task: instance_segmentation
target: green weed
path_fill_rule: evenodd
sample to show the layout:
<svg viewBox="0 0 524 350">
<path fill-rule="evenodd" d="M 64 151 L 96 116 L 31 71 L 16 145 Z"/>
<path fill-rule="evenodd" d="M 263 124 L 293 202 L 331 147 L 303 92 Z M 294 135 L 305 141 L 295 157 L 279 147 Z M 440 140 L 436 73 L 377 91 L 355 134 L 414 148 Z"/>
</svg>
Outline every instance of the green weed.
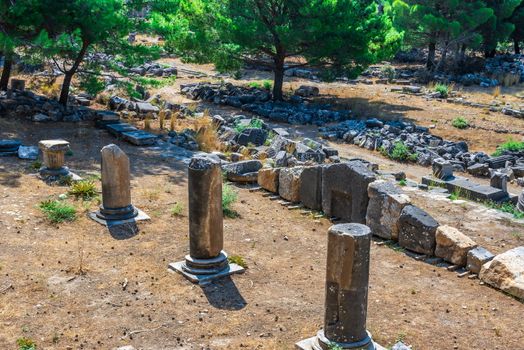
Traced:
<svg viewBox="0 0 524 350">
<path fill-rule="evenodd" d="M 402 162 L 407 161 L 415 162 L 418 157 L 418 153 L 412 153 L 408 147 L 401 141 L 397 141 L 394 145 L 392 149 L 388 152 L 385 148 L 381 147 L 380 151 L 383 155 L 391 159 Z"/>
<path fill-rule="evenodd" d="M 236 211 L 232 209 L 232 205 L 238 200 L 238 194 L 228 183 L 224 183 L 222 191 L 222 207 L 224 216 L 231 218 L 236 218 L 240 216 Z"/>
<path fill-rule="evenodd" d="M 246 262 L 243 257 L 242 257 L 238 255 L 232 255 L 228 257 L 228 259 L 229 263 L 233 263 L 238 265 L 244 268 L 246 268 L 248 267 Z"/>
<path fill-rule="evenodd" d="M 171 215 L 177 217 L 182 216 L 183 214 L 184 209 L 184 205 L 181 203 L 176 203 L 171 209 Z"/>
<path fill-rule="evenodd" d="M 519 152 L 524 151 L 524 142 L 515 141 L 514 139 L 510 138 L 509 140 L 504 143 L 498 146 L 496 152 L 492 154 L 494 155 L 492 156 L 498 156 L 503 155 L 505 151 L 512 152 Z"/>
<path fill-rule="evenodd" d="M 83 180 L 77 181 L 72 183 L 68 192 L 69 194 L 74 196 L 78 199 L 81 198 L 84 200 L 90 200 L 96 197 L 97 195 L 96 187 L 94 182 L 90 180 Z"/>
<path fill-rule="evenodd" d="M 469 127 L 470 125 L 468 120 L 462 117 L 458 117 L 452 120 L 452 126 L 459 129 L 465 129 Z"/>
<path fill-rule="evenodd" d="M 511 214 L 512 214 L 515 219 L 524 219 L 524 213 L 518 210 L 518 209 L 515 205 L 510 202 L 498 203 L 494 202 L 490 201 L 492 202 L 487 202 L 484 204 L 490 208 L 506 213 Z"/>
<path fill-rule="evenodd" d="M 75 207 L 69 204 L 62 202 L 54 200 L 48 200 L 40 203 L 39 206 L 40 210 L 44 213 L 49 220 L 54 223 L 61 223 L 65 221 L 74 221 L 76 218 L 76 211 Z"/>
<path fill-rule="evenodd" d="M 17 340 L 17 344 L 19 348 L 19 350 L 36 350 L 37 348 L 37 346 L 35 342 L 28 338 L 23 337 L 18 339 Z"/>
<path fill-rule="evenodd" d="M 450 88 L 448 85 L 440 83 L 439 83 L 435 85 L 434 90 L 434 91 L 439 93 L 441 98 L 447 98 L 449 95 L 451 89 Z"/>
</svg>

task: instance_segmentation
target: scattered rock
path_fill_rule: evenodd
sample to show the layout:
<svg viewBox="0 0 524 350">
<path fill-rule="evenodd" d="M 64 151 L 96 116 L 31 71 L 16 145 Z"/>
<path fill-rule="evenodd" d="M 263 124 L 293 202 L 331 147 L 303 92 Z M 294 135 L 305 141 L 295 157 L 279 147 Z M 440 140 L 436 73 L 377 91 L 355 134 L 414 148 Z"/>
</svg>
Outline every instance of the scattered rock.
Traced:
<svg viewBox="0 0 524 350">
<path fill-rule="evenodd" d="M 436 232 L 436 243 L 435 256 L 439 257 L 453 264 L 461 266 L 466 266 L 467 260 L 467 255 L 469 251 L 477 246 L 475 242 L 455 228 L 448 226 L 439 226 Z"/>
<path fill-rule="evenodd" d="M 486 283 L 516 297 L 524 300 L 524 246 L 520 246 L 512 249 L 495 257 L 495 258 L 483 265 L 479 275 L 481 280 Z"/>
</svg>

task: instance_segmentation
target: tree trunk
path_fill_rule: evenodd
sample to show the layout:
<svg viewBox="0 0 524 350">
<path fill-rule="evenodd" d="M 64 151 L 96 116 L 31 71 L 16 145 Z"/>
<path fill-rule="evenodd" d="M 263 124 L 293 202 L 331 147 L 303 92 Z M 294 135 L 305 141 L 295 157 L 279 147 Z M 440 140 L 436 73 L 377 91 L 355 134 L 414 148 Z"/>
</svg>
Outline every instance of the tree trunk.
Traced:
<svg viewBox="0 0 524 350">
<path fill-rule="evenodd" d="M 7 91 L 10 77 L 13 63 L 13 59 L 10 55 L 6 55 L 5 57 L 4 55 L 4 64 L 1 77 L 0 80 L 0 91 Z"/>
<path fill-rule="evenodd" d="M 519 40 L 515 38 L 514 41 L 514 48 L 515 54 L 520 54 L 521 52 L 519 42 Z"/>
<path fill-rule="evenodd" d="M 427 59 L 426 66 L 428 70 L 432 70 L 434 68 L 435 62 L 434 64 L 435 59 L 436 47 L 436 43 L 434 42 L 430 42 L 428 48 L 428 55 Z"/>
<path fill-rule="evenodd" d="M 273 99 L 276 101 L 283 101 L 283 91 L 284 69 L 284 63 L 285 59 L 282 55 L 278 55 L 274 59 L 275 64 L 274 73 Z"/>
<path fill-rule="evenodd" d="M 59 102 L 61 104 L 66 107 L 68 103 L 69 92 L 73 76 L 74 76 L 83 60 L 89 46 L 88 42 L 84 41 L 81 49 L 73 65 L 69 70 L 65 72 L 64 80 L 62 86 Z"/>
</svg>

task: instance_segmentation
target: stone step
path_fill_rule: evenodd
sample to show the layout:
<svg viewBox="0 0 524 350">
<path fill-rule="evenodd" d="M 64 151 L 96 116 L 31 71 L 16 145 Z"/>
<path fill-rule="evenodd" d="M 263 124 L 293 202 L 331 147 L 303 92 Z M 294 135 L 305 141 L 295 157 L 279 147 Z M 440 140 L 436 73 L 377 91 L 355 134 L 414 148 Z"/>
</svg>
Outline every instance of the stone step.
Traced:
<svg viewBox="0 0 524 350">
<path fill-rule="evenodd" d="M 132 144 L 139 146 L 153 145 L 157 142 L 158 136 L 141 130 L 139 130 L 135 131 L 123 132 L 122 135 L 123 139 Z"/>
</svg>

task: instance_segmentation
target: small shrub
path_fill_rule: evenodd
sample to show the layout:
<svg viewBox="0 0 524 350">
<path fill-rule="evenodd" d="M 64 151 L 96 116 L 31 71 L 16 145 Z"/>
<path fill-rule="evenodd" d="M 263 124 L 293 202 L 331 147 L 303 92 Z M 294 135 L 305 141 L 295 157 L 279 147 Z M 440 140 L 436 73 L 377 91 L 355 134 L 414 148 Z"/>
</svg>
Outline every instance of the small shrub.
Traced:
<svg viewBox="0 0 524 350">
<path fill-rule="evenodd" d="M 195 138 L 199 146 L 199 149 L 205 152 L 210 152 L 215 151 L 220 149 L 221 145 L 219 138 L 217 125 L 213 121 L 209 115 L 208 111 L 204 111 L 204 116 L 199 118 L 195 119 L 194 127 L 196 132 Z"/>
<path fill-rule="evenodd" d="M 97 195 L 96 187 L 94 182 L 89 180 L 83 180 L 74 182 L 73 182 L 68 192 L 69 194 L 75 196 L 78 200 L 78 198 L 82 198 L 84 200 L 90 200 L 96 197 Z"/>
<path fill-rule="evenodd" d="M 47 200 L 49 201 L 44 201 L 39 204 L 39 207 L 49 220 L 54 223 L 61 223 L 65 221 L 74 221 L 76 218 L 76 209 L 72 205 L 62 202 L 54 200 Z"/>
<path fill-rule="evenodd" d="M 233 263 L 238 265 L 244 268 L 248 268 L 247 264 L 244 259 L 244 258 L 238 255 L 230 255 L 232 256 L 228 256 L 228 259 L 229 263 Z"/>
<path fill-rule="evenodd" d="M 396 72 L 395 68 L 391 65 L 386 65 L 382 67 L 381 70 L 383 74 L 388 80 L 389 81 L 391 81 L 396 78 Z"/>
<path fill-rule="evenodd" d="M 515 141 L 514 139 L 510 138 L 508 141 L 498 146 L 496 152 L 492 155 L 495 156 L 499 156 L 503 154 L 507 151 L 510 152 L 519 152 L 524 151 L 524 142 Z"/>
<path fill-rule="evenodd" d="M 403 186 L 401 187 L 407 186 L 407 180 L 403 179 L 398 181 L 399 186 Z"/>
<path fill-rule="evenodd" d="M 184 209 L 184 205 L 181 203 L 176 203 L 171 209 L 171 215 L 177 217 L 182 216 L 183 214 Z"/>
<path fill-rule="evenodd" d="M 248 85 L 248 87 L 256 89 L 261 89 L 262 87 L 262 85 L 260 83 L 256 82 L 250 82 Z"/>
<path fill-rule="evenodd" d="M 232 205 L 238 200 L 238 195 L 236 191 L 227 183 L 223 183 L 222 196 L 222 207 L 224 216 L 228 217 L 229 218 L 237 218 L 239 215 L 236 211 L 232 209 Z"/>
<path fill-rule="evenodd" d="M 435 85 L 434 90 L 434 91 L 439 93 L 442 98 L 446 98 L 448 97 L 450 92 L 450 88 L 448 85 L 440 83 L 439 83 Z"/>
<path fill-rule="evenodd" d="M 273 86 L 272 82 L 268 80 L 265 80 L 263 83 L 263 85 L 264 89 L 269 90 L 271 90 Z"/>
<path fill-rule="evenodd" d="M 462 117 L 458 117 L 452 120 L 452 126 L 459 129 L 465 129 L 469 127 L 469 121 L 466 119 Z"/>
<path fill-rule="evenodd" d="M 403 142 L 399 141 L 394 144 L 394 145 L 392 149 L 388 152 L 386 149 L 382 148 L 381 151 L 383 154 L 391 159 L 398 161 L 404 162 L 405 161 L 416 161 L 418 156 L 416 153 L 412 153 L 409 149 Z"/>
<path fill-rule="evenodd" d="M 17 340 L 17 344 L 19 348 L 19 350 L 36 350 L 37 348 L 37 346 L 35 342 L 30 339 L 23 337 L 18 339 Z"/>
</svg>

